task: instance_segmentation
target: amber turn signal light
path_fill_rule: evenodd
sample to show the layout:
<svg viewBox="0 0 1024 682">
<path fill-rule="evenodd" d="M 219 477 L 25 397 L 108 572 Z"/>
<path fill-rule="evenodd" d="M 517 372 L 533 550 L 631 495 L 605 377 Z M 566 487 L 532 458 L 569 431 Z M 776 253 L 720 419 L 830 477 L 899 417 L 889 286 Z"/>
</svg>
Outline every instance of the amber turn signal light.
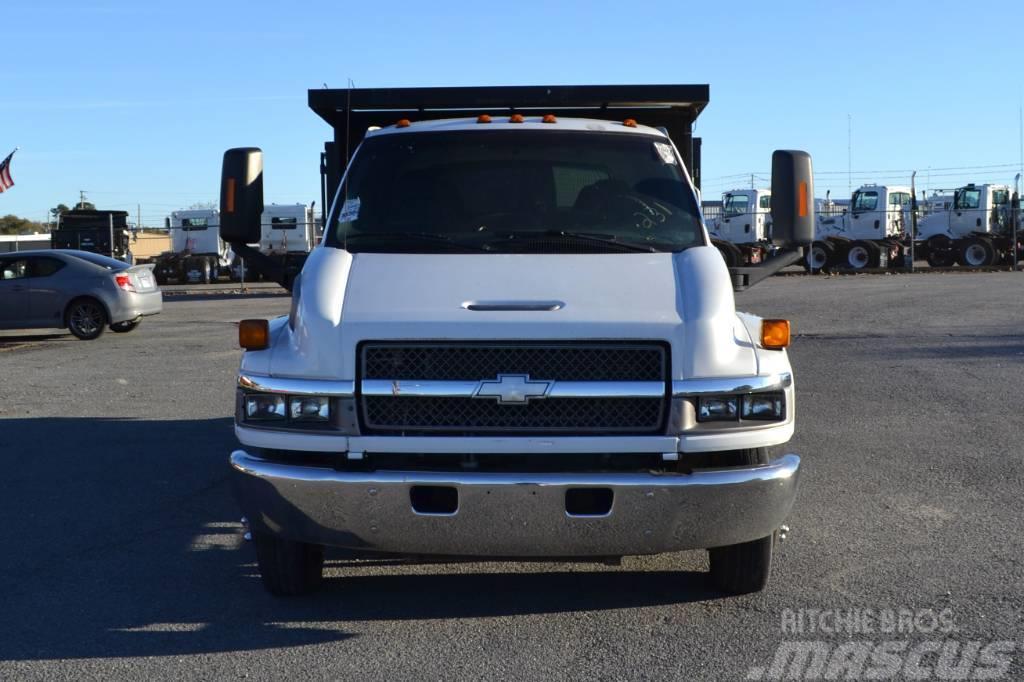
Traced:
<svg viewBox="0 0 1024 682">
<path fill-rule="evenodd" d="M 269 347 L 269 324 L 267 320 L 263 319 L 246 319 L 239 322 L 239 345 L 246 350 L 261 350 Z"/>
<path fill-rule="evenodd" d="M 790 321 L 782 319 L 763 319 L 761 329 L 761 344 L 764 348 L 769 349 L 781 350 L 789 346 L 791 339 Z"/>
</svg>

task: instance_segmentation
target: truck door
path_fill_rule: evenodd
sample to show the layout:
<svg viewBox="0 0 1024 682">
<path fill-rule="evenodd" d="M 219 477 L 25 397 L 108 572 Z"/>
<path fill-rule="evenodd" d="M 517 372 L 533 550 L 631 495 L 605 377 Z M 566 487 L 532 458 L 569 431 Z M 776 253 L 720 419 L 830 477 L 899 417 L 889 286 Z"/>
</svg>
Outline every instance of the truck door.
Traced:
<svg viewBox="0 0 1024 682">
<path fill-rule="evenodd" d="M 854 194 L 851 201 L 851 234 L 845 235 L 855 239 L 870 239 L 882 237 L 882 222 L 884 217 L 879 210 L 879 192 L 875 190 L 857 190 Z"/>
<path fill-rule="evenodd" d="M 0 327 L 15 328 L 28 326 L 29 308 L 28 283 L 28 259 L 23 257 L 6 257 L 0 259 Z"/>
<path fill-rule="evenodd" d="M 746 194 L 738 193 L 730 193 L 725 195 L 723 203 L 719 232 L 720 236 L 727 241 L 735 243 L 742 243 L 750 240 L 745 233 L 745 225 L 747 233 L 751 229 L 750 222 L 750 199 Z"/>
<path fill-rule="evenodd" d="M 957 238 L 966 236 L 975 231 L 984 231 L 985 218 L 981 203 L 982 192 L 980 188 L 969 186 L 957 190 L 954 199 L 953 209 L 950 214 L 950 232 Z"/>
<path fill-rule="evenodd" d="M 62 272 L 66 264 L 57 258 L 42 256 L 29 258 L 27 286 L 28 300 L 28 315 L 33 325 L 41 327 L 58 327 L 61 323 L 66 288 L 61 286 L 67 272 Z"/>
</svg>

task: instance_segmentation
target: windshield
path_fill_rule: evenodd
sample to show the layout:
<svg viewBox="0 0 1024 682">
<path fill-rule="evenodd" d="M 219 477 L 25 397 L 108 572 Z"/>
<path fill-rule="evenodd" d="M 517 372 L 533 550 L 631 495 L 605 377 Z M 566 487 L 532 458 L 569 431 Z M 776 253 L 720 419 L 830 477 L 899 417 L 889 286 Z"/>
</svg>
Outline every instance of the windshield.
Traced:
<svg viewBox="0 0 1024 682">
<path fill-rule="evenodd" d="M 326 244 L 356 252 L 519 252 L 546 253 L 642 251 L 678 251 L 704 242 L 697 206 L 672 147 L 662 137 L 588 132 L 507 130 L 385 134 L 365 140 L 351 165 L 343 197 L 336 204 Z"/>
</svg>

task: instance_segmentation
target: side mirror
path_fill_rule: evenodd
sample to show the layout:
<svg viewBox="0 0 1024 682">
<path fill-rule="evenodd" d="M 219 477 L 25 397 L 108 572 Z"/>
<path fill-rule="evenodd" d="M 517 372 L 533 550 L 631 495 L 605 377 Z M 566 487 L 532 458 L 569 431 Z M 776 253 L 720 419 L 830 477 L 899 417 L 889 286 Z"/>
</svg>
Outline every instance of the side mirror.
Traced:
<svg viewBox="0 0 1024 682">
<path fill-rule="evenodd" d="M 773 242 L 780 247 L 808 246 L 813 242 L 815 228 L 813 174 L 811 158 L 807 152 L 791 150 L 776 150 L 772 155 L 771 204 L 774 225 Z"/>
<path fill-rule="evenodd" d="M 219 235 L 222 240 L 229 243 L 253 243 L 259 241 L 261 236 L 261 217 L 263 210 L 263 192 L 262 151 L 258 148 L 234 148 L 226 151 L 223 160 L 221 183 Z"/>
</svg>

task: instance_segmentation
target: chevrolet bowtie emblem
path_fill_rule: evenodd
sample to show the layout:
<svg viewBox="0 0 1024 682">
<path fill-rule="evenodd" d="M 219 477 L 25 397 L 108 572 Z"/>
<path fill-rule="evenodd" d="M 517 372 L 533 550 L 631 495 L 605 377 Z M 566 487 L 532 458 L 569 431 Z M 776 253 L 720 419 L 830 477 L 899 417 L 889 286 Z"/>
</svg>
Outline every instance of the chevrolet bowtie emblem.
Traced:
<svg viewBox="0 0 1024 682">
<path fill-rule="evenodd" d="M 499 404 L 526 404 L 532 399 L 545 398 L 554 382 L 548 381 L 532 381 L 528 375 L 499 374 L 496 380 L 481 381 L 477 387 L 474 397 L 479 398 L 496 398 Z"/>
</svg>

